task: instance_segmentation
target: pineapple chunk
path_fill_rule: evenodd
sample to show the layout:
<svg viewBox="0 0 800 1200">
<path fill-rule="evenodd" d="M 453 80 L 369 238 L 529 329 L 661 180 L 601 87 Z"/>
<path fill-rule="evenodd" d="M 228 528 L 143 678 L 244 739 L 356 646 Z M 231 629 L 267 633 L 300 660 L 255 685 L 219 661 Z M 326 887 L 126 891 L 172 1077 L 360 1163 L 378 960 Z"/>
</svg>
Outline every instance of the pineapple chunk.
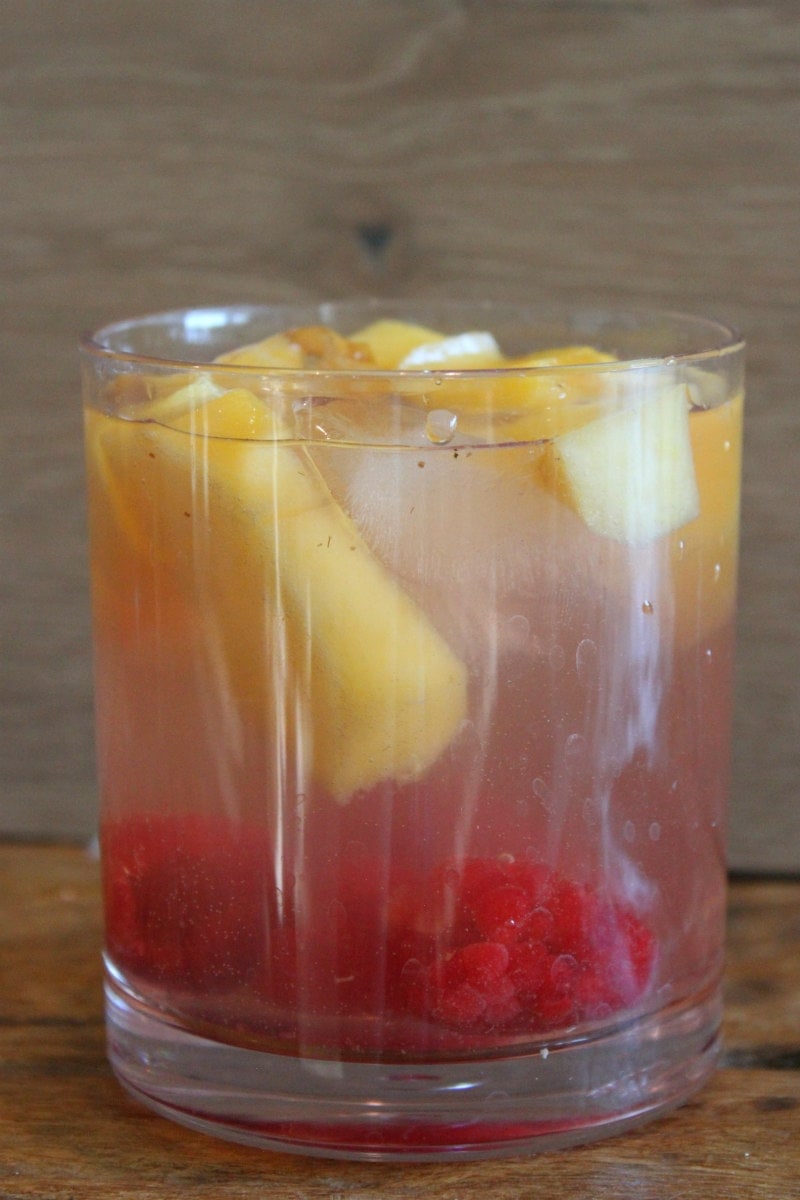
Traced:
<svg viewBox="0 0 800 1200">
<path fill-rule="evenodd" d="M 676 386 L 644 399 L 635 407 L 619 410 L 557 437 L 551 446 L 556 462 L 556 471 L 572 504 L 590 529 L 602 536 L 631 545 L 642 544 L 658 538 L 696 518 L 700 509 L 689 428 L 689 397 L 685 386 Z"/>
<path fill-rule="evenodd" d="M 585 366 L 600 363 L 611 363 L 615 361 L 614 356 L 588 345 L 570 345 L 535 352 L 508 360 L 508 366 L 521 368 L 530 367 L 544 368 L 570 366 Z"/>
<path fill-rule="evenodd" d="M 90 449 L 113 501 L 119 529 L 142 550 L 152 495 L 157 496 L 160 523 L 180 586 L 192 595 L 197 537 L 215 549 L 198 578 L 204 582 L 198 613 L 226 664 L 222 673 L 236 704 L 264 709 L 268 653 L 290 701 L 283 719 L 294 725 L 295 743 L 305 769 L 340 803 L 382 781 L 406 782 L 421 776 L 452 741 L 466 715 L 466 669 L 415 602 L 402 590 L 370 550 L 346 513 L 339 507 L 307 453 L 285 440 L 269 407 L 241 387 L 196 403 L 190 395 L 182 412 L 169 403 L 169 427 L 158 422 L 157 407 L 149 410 L 150 422 L 131 422 L 98 415 L 92 423 Z M 197 533 L 192 535 L 186 498 L 196 493 L 204 515 Z"/>
<path fill-rule="evenodd" d="M 280 368 L 314 370 L 320 369 L 345 370 L 375 367 L 373 356 L 368 345 L 344 337 L 333 329 L 323 325 L 294 328 L 218 356 L 215 362 L 270 370 Z"/>
<path fill-rule="evenodd" d="M 426 327 L 395 319 L 379 319 L 351 335 L 352 341 L 369 347 L 378 369 L 385 370 L 395 370 L 404 358 L 418 346 L 443 340 L 443 335 Z"/>
<path fill-rule="evenodd" d="M 258 342 L 242 346 L 219 356 L 216 361 L 232 365 L 276 369 L 297 369 L 303 366 L 304 355 L 301 346 L 286 333 L 279 333 L 268 337 Z"/>
</svg>

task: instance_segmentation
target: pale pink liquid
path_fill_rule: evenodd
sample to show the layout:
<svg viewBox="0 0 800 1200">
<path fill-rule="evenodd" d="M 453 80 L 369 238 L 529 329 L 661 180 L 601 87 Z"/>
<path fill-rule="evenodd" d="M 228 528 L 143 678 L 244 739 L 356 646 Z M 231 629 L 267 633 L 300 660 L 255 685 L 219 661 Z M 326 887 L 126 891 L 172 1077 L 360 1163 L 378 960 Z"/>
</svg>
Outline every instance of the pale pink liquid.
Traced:
<svg viewBox="0 0 800 1200">
<path fill-rule="evenodd" d="M 385 478 L 390 451 L 315 449 L 317 465 L 396 580 L 414 597 L 470 671 L 469 719 L 439 759 L 419 780 L 400 786 L 389 780 L 341 805 L 296 771 L 296 746 L 277 737 L 274 709 L 236 703 L 221 682 L 213 630 L 226 620 L 225 610 L 200 612 L 211 543 L 159 544 L 157 515 L 150 521 L 154 548 L 145 556 L 127 550 L 104 514 L 103 480 L 94 479 L 98 711 L 110 967 L 122 986 L 169 1019 L 224 1042 L 310 1057 L 440 1059 L 534 1045 L 554 1036 L 581 1037 L 584 1018 L 574 1009 L 560 1025 L 524 1011 L 513 1020 L 453 1021 L 414 1005 L 403 982 L 425 953 L 445 963 L 461 945 L 437 888 L 443 874 L 473 859 L 538 863 L 634 917 L 654 943 L 645 975 L 620 1001 L 594 1009 L 584 1023 L 594 1029 L 688 1002 L 717 985 L 721 966 L 724 901 L 724 811 L 728 783 L 733 587 L 729 572 L 712 589 L 713 569 L 697 560 L 731 557 L 736 514 L 712 545 L 681 533 L 633 550 L 591 535 L 572 512 L 528 483 L 526 449 L 509 448 L 500 474 L 479 470 L 454 494 L 456 453 L 448 447 L 402 453 L 415 464 L 385 501 L 407 514 L 392 532 L 371 509 L 375 478 Z M 238 654 L 269 678 L 273 652 L 269 620 L 237 629 Z M 175 587 L 172 561 L 191 554 L 197 595 Z"/>
</svg>

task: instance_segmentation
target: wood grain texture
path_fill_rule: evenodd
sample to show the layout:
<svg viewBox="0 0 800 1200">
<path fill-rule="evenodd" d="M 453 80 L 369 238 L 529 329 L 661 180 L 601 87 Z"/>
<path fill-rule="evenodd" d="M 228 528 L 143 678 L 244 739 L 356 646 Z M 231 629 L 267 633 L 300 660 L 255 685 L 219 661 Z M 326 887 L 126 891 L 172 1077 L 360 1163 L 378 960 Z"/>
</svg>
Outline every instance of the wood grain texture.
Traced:
<svg viewBox="0 0 800 1200">
<path fill-rule="evenodd" d="M 786 1200 L 795 1195 L 800 1165 L 800 883 L 735 884 L 731 893 L 726 1065 L 697 1098 L 676 1113 L 622 1137 L 576 1150 L 499 1162 L 396 1166 L 313 1161 L 234 1146 L 181 1129 L 128 1101 L 106 1065 L 101 1014 L 99 893 L 95 860 L 76 848 L 0 844 L 0 1195 L 5 1200 L 101 1200 L 196 1200 L 271 1196 L 277 1200 L 462 1200 L 488 1194 L 500 1200 L 606 1200 Z"/>
<path fill-rule="evenodd" d="M 90 677 L 82 471 L 74 346 L 78 331 L 108 319 L 184 304 L 352 295 L 470 295 L 660 305 L 707 313 L 742 328 L 750 343 L 732 862 L 739 867 L 789 869 L 800 867 L 800 657 L 797 452 L 800 430 L 795 381 L 800 373 L 798 191 L 800 180 L 800 26 L 795 3 L 518 2 L 466 0 L 272 0 L 74 1 L 67 6 L 8 0 L 0 14 L 0 102 L 3 106 L 0 271 L 2 291 L 2 667 L 1 826 L 6 830 L 83 835 L 94 825 Z"/>
</svg>

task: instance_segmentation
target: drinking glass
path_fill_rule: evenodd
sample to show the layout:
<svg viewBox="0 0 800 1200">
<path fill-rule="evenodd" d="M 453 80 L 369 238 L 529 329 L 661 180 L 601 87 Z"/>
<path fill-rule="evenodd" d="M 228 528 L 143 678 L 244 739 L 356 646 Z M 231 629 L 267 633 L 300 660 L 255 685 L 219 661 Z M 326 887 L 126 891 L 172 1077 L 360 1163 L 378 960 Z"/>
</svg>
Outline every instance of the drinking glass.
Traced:
<svg viewBox="0 0 800 1200">
<path fill-rule="evenodd" d="M 302 1153 L 379 1160 L 463 1159 L 560 1147 L 615 1133 L 684 1102 L 712 1073 L 719 1047 L 742 400 L 742 341 L 714 322 L 671 314 L 543 310 L 508 304 L 351 302 L 310 306 L 242 306 L 169 312 L 114 324 L 82 340 L 91 543 L 109 1056 L 120 1081 L 146 1105 L 184 1124 L 238 1141 Z"/>
</svg>

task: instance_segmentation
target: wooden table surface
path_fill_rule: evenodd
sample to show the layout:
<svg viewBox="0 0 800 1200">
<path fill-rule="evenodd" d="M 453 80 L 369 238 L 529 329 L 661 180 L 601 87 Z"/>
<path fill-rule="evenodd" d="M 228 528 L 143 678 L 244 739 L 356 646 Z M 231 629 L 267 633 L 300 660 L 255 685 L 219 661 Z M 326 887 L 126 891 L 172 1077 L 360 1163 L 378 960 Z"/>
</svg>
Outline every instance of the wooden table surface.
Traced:
<svg viewBox="0 0 800 1200">
<path fill-rule="evenodd" d="M 380 1165 L 304 1159 L 232 1145 L 183 1129 L 134 1105 L 117 1085 L 105 1060 L 99 959 L 101 924 L 97 863 L 83 848 L 0 842 L 0 1199 L 103 1200 L 182 1200 L 269 1197 L 279 1200 L 463 1199 L 482 1194 L 505 1200 L 536 1196 L 553 1200 L 684 1200 L 789 1200 L 800 1195 L 800 880 L 737 880 L 731 886 L 725 1061 L 722 1070 L 692 1103 L 638 1131 L 587 1147 L 529 1158 L 431 1165 Z"/>
</svg>

